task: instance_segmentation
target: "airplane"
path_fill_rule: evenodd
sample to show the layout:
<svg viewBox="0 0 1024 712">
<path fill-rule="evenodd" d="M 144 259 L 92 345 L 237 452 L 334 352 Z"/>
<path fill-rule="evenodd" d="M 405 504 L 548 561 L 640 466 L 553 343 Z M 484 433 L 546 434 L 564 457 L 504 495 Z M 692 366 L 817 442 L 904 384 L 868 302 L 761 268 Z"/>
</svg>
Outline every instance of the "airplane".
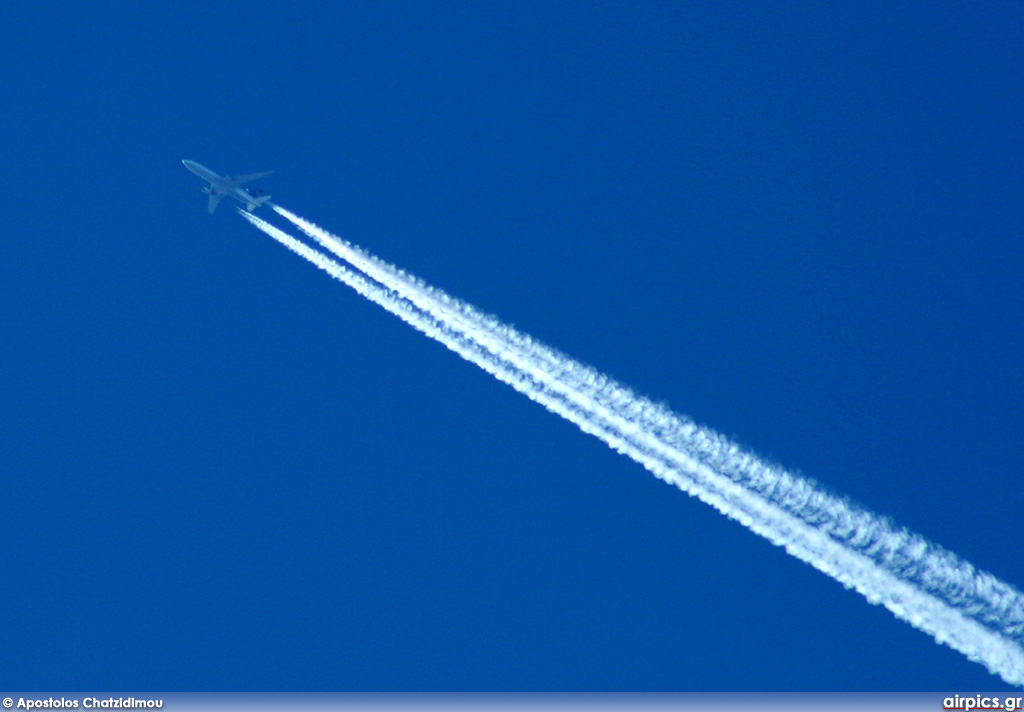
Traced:
<svg viewBox="0 0 1024 712">
<path fill-rule="evenodd" d="M 236 177 L 221 176 L 194 161 L 185 159 L 182 162 L 186 168 L 210 183 L 210 187 L 203 187 L 203 192 L 209 195 L 208 210 L 213 213 L 221 199 L 225 196 L 230 196 L 245 204 L 247 210 L 251 211 L 269 200 L 271 196 L 262 196 L 258 190 L 255 196 L 239 186 L 244 183 L 269 175 L 274 171 L 269 171 Z"/>
</svg>

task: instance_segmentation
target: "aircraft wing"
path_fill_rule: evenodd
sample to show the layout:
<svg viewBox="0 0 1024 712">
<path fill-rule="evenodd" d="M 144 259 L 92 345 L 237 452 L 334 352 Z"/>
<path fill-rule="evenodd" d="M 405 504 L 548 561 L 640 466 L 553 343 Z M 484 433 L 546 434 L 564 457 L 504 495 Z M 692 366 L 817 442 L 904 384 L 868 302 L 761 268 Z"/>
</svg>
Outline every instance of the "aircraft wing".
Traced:
<svg viewBox="0 0 1024 712">
<path fill-rule="evenodd" d="M 240 176 L 233 178 L 232 181 L 233 186 L 237 186 L 250 181 L 270 175 L 274 171 L 267 171 L 258 173 Z"/>
<path fill-rule="evenodd" d="M 213 213 L 215 210 L 219 202 L 223 196 L 215 193 L 211 191 L 209 197 L 208 207 L 209 213 Z"/>
</svg>

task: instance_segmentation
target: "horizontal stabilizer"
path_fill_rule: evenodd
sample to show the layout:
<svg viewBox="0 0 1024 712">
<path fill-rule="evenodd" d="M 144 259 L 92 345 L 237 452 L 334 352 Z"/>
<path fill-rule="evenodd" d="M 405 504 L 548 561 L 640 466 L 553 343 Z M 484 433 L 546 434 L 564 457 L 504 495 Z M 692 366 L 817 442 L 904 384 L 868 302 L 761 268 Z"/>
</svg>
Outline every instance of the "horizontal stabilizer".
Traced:
<svg viewBox="0 0 1024 712">
<path fill-rule="evenodd" d="M 265 203 L 270 200 L 271 196 L 269 195 L 264 195 L 254 199 L 247 204 L 247 209 L 251 211 L 255 208 Z"/>
</svg>

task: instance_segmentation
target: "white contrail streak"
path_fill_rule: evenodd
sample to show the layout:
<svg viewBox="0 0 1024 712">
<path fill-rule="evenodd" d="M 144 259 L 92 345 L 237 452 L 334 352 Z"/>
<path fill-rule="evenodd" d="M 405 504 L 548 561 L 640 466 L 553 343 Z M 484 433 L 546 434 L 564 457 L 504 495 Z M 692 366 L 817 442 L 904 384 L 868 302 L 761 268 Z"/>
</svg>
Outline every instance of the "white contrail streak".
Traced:
<svg viewBox="0 0 1024 712">
<path fill-rule="evenodd" d="M 645 466 L 659 477 L 700 498 L 796 556 L 864 595 L 871 603 L 881 603 L 898 616 L 1015 684 L 1024 685 L 1024 597 L 1019 591 L 921 537 L 772 464 L 764 462 L 718 434 L 641 397 L 602 374 L 571 359 L 326 232 L 276 205 L 276 210 L 325 247 L 371 278 L 364 278 L 254 216 L 240 212 L 256 226 L 341 281 L 523 393 Z"/>
</svg>

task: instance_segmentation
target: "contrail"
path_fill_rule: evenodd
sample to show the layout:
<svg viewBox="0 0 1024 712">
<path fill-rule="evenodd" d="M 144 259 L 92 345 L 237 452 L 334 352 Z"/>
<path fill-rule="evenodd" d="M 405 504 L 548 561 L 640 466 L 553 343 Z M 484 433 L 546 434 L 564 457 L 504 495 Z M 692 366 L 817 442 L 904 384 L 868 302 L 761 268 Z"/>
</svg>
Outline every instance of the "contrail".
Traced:
<svg viewBox="0 0 1024 712">
<path fill-rule="evenodd" d="M 483 369 L 522 392 L 532 394 L 535 399 L 567 418 L 572 419 L 571 409 L 559 405 L 556 398 L 548 395 L 540 383 L 525 383 L 532 378 L 527 372 L 507 362 L 501 357 L 481 347 L 430 316 L 396 293 L 356 272 L 351 270 L 248 212 L 239 208 L 239 213 L 264 232 L 333 277 L 353 288 L 356 292 L 398 316 L 418 330 L 436 340 Z"/>
<path fill-rule="evenodd" d="M 876 603 L 882 603 L 896 615 L 976 661 L 1013 684 L 1024 685 L 1024 597 L 1019 591 L 921 537 L 823 488 L 761 460 L 720 435 L 639 396 L 604 375 L 573 360 L 353 246 L 280 207 L 274 208 L 322 245 L 370 278 L 366 279 L 256 217 L 241 211 L 254 225 L 362 294 L 536 401 L 645 466 L 656 475 L 699 498 Z"/>
</svg>

